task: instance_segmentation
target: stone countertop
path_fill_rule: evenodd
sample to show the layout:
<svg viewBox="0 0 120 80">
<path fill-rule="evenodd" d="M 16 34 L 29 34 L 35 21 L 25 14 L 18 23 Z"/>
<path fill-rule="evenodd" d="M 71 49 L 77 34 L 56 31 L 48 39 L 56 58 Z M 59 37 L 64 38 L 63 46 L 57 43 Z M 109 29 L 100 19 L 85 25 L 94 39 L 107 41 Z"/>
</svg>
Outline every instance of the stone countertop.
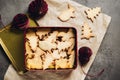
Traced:
<svg viewBox="0 0 120 80">
<path fill-rule="evenodd" d="M 97 78 L 92 78 L 88 77 L 87 76 L 85 80 L 120 80 L 120 63 L 119 65 L 120 57 L 120 24 L 120 4 L 120 0 L 73 0 L 75 1 L 86 6 L 90 7 L 94 7 L 98 6 L 102 7 L 102 12 L 103 12 L 112 17 L 112 20 L 110 24 L 106 34 L 100 48 L 99 49 L 98 53 L 94 62 L 91 68 L 90 69 L 89 74 L 95 74 L 100 71 L 100 70 L 104 68 L 105 70 L 105 71 L 102 75 Z M 27 10 L 28 4 L 33 0 L 0 0 L 0 13 L 2 17 L 2 19 L 5 25 L 6 25 L 11 22 L 14 16 L 18 13 L 25 13 Z M 10 64 L 9 60 L 6 58 L 6 54 L 5 56 L 4 53 L 2 49 L 0 49 L 0 80 L 3 79 L 4 74 L 8 66 L 8 64 Z"/>
</svg>

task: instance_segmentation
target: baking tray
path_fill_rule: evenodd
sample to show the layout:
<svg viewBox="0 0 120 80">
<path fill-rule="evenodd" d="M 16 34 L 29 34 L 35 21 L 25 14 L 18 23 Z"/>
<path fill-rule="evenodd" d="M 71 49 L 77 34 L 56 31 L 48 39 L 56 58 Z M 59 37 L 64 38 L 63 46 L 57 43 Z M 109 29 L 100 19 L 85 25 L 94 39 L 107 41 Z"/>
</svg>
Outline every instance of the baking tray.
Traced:
<svg viewBox="0 0 120 80">
<path fill-rule="evenodd" d="M 26 35 L 29 30 L 35 31 L 40 29 L 44 30 L 42 29 L 46 30 L 44 29 L 49 29 L 62 32 L 63 31 L 65 31 L 69 29 L 73 29 L 72 30 L 74 34 L 75 42 L 74 51 L 75 49 L 75 55 L 73 68 L 66 68 L 62 69 L 58 68 L 57 70 L 56 69 L 55 69 L 50 68 L 52 69 L 49 68 L 45 70 L 49 71 L 58 71 L 58 70 L 61 71 L 65 70 L 63 71 L 67 70 L 71 70 L 69 71 L 76 69 L 77 65 L 77 56 L 78 58 L 77 53 L 78 55 L 77 51 L 78 53 L 77 48 L 77 30 L 73 27 L 68 27 L 58 26 L 54 27 L 56 26 L 52 27 L 53 26 L 49 27 L 51 26 L 47 27 L 43 26 L 45 27 L 40 26 L 42 27 L 33 27 L 27 28 L 24 32 L 24 49 L 25 47 L 24 51 L 25 57 L 24 56 L 25 60 L 24 61 L 26 69 L 27 70 L 33 71 L 36 70 L 45 71 L 42 69 L 28 69 L 26 66 L 26 56 L 25 52 L 26 54 L 26 49 L 25 44 L 27 40 L 26 39 Z"/>
<path fill-rule="evenodd" d="M 24 44 L 23 46 L 24 40 L 24 31 L 16 29 L 12 30 L 14 29 L 10 29 L 11 25 L 12 24 L 9 24 L 3 28 L 0 29 L 0 44 L 8 57 L 16 70 L 21 73 L 21 72 L 25 72 L 26 71 L 24 67 Z M 29 21 L 29 26 L 36 27 L 37 25 L 33 20 L 29 18 L 30 23 Z"/>
</svg>

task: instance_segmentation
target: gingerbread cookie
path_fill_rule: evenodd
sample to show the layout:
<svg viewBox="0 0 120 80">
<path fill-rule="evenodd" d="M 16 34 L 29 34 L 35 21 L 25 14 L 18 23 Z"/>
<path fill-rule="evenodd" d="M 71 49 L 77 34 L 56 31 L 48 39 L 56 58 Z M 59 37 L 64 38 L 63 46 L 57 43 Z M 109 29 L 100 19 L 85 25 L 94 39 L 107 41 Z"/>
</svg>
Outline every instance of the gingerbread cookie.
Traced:
<svg viewBox="0 0 120 80">
<path fill-rule="evenodd" d="M 35 52 L 37 48 L 38 40 L 38 36 L 36 36 L 35 32 L 31 31 L 29 31 L 28 33 L 27 31 L 26 37 L 33 52 L 34 51 Z"/>
<path fill-rule="evenodd" d="M 88 19 L 90 19 L 93 23 L 94 21 L 94 19 L 100 14 L 101 10 L 101 8 L 99 7 L 95 7 L 97 8 L 93 8 L 85 10 L 85 14 L 86 14 Z"/>
<path fill-rule="evenodd" d="M 36 31 L 36 35 L 40 37 L 39 38 L 40 40 L 44 39 L 45 36 L 48 36 L 49 32 L 50 34 L 51 29 L 39 29 Z"/>
<path fill-rule="evenodd" d="M 90 38 L 95 36 L 92 32 L 92 30 L 86 22 L 85 21 L 82 27 L 82 34 L 81 39 L 85 39 L 89 40 Z"/>
<path fill-rule="evenodd" d="M 75 8 L 69 4 L 68 5 L 68 9 L 63 11 L 64 12 L 60 12 L 62 13 L 57 17 L 63 22 L 64 22 L 68 21 L 70 18 L 74 18 L 75 17 L 74 12 L 75 12 Z"/>
<path fill-rule="evenodd" d="M 69 68 L 72 68 L 74 63 L 75 53 L 75 52 L 76 51 L 72 50 L 71 54 L 68 60 L 68 64 Z"/>
<path fill-rule="evenodd" d="M 68 32 L 59 32 L 57 36 L 62 38 L 62 41 L 68 41 L 69 39 L 74 37 L 73 30 L 71 29 L 69 29 Z"/>
<path fill-rule="evenodd" d="M 58 68 L 67 68 L 68 67 L 67 63 L 67 59 L 61 58 L 60 59 L 55 61 L 56 67 L 55 65 L 56 70 Z"/>
<path fill-rule="evenodd" d="M 49 68 L 49 67 L 52 63 L 54 60 L 54 59 L 51 54 L 47 52 L 47 54 L 45 56 L 45 60 L 43 62 L 43 69 L 45 69 Z"/>
<path fill-rule="evenodd" d="M 52 49 L 56 49 L 57 47 L 55 43 L 53 43 L 46 41 L 39 41 L 39 46 L 42 50 L 51 52 Z"/>
<path fill-rule="evenodd" d="M 37 69 L 42 69 L 43 68 L 42 64 L 42 60 L 40 56 L 34 55 L 35 56 L 31 59 L 27 59 L 27 63 L 26 61 L 27 65 L 26 65 L 29 70 L 31 68 L 34 69 L 32 68 Z"/>
</svg>

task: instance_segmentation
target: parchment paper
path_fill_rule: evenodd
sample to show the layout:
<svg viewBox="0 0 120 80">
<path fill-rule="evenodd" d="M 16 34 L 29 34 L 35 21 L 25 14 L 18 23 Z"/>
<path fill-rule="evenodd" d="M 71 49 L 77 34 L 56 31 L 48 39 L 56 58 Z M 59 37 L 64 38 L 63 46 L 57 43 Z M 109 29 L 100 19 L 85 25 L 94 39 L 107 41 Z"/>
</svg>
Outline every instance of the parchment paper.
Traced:
<svg viewBox="0 0 120 80">
<path fill-rule="evenodd" d="M 93 55 L 92 55 L 90 60 L 88 64 L 84 67 L 84 71 L 87 73 L 90 67 L 94 60 L 101 43 L 106 32 L 109 24 L 111 20 L 111 17 L 105 14 L 101 13 L 96 19 L 93 24 L 90 20 L 89 21 L 86 17 L 86 13 L 85 15 L 84 10 L 88 9 L 88 7 L 86 7 L 71 0 L 46 0 L 47 4 L 48 2 L 49 8 L 47 13 L 44 17 L 37 21 L 38 25 L 43 27 L 45 26 L 49 27 L 50 26 L 59 27 L 63 26 L 68 27 L 75 27 L 77 31 L 78 42 L 78 49 L 83 46 L 87 46 L 91 48 L 93 52 Z M 10 74 L 10 70 L 13 69 L 12 66 L 9 67 L 7 72 L 5 76 L 5 80 L 17 80 L 17 78 L 21 80 L 53 80 L 84 80 L 85 76 L 83 73 L 79 64 L 79 62 L 78 61 L 78 65 L 76 69 L 71 72 L 66 72 L 68 73 L 61 72 L 60 74 L 55 72 L 39 72 L 41 71 L 33 72 L 26 72 L 26 73 L 22 75 L 18 77 L 12 78 L 11 78 L 9 74 Z M 75 14 L 76 17 L 72 19 L 72 17 L 69 21 L 65 22 L 61 22 L 57 17 L 60 13 L 62 11 L 66 9 L 68 4 L 72 5 L 76 9 Z M 90 40 L 81 39 L 81 27 L 85 21 L 86 22 L 87 22 L 90 27 L 92 28 L 93 32 L 95 35 L 95 37 L 90 39 Z M 13 75 L 16 74 L 14 71 Z M 22 78 L 20 79 L 19 77 L 20 77 Z M 10 78 L 12 79 L 7 79 Z"/>
</svg>

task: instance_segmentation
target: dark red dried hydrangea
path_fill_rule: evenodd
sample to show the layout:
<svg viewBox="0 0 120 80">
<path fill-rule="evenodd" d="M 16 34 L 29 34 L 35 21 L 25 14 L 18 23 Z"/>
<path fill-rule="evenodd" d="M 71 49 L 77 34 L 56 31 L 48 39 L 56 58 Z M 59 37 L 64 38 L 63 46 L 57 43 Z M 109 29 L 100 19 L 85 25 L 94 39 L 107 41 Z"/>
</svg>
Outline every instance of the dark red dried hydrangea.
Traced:
<svg viewBox="0 0 120 80">
<path fill-rule="evenodd" d="M 90 61 L 90 57 L 92 54 L 92 50 L 90 48 L 86 47 L 83 47 L 79 49 L 79 59 L 81 66 L 84 66 L 87 62 L 88 64 L 89 59 Z"/>
<path fill-rule="evenodd" d="M 28 24 L 29 20 L 27 16 L 24 14 L 20 13 L 16 15 L 13 19 L 12 24 L 12 28 L 20 29 L 24 29 L 28 27 Z"/>
<path fill-rule="evenodd" d="M 94 74 L 90 74 L 86 73 L 82 67 L 84 67 L 84 65 L 86 65 L 89 61 L 92 54 L 93 54 L 91 49 L 88 47 L 81 47 L 79 50 L 79 59 L 81 67 L 82 72 L 87 76 L 92 77 L 97 77 L 101 75 L 104 71 L 104 69 L 103 69 L 99 72 Z"/>
<path fill-rule="evenodd" d="M 46 2 L 43 0 L 36 0 L 32 1 L 29 5 L 28 12 L 31 18 L 36 19 L 38 19 L 42 17 L 46 14 L 48 10 L 48 6 Z"/>
</svg>

